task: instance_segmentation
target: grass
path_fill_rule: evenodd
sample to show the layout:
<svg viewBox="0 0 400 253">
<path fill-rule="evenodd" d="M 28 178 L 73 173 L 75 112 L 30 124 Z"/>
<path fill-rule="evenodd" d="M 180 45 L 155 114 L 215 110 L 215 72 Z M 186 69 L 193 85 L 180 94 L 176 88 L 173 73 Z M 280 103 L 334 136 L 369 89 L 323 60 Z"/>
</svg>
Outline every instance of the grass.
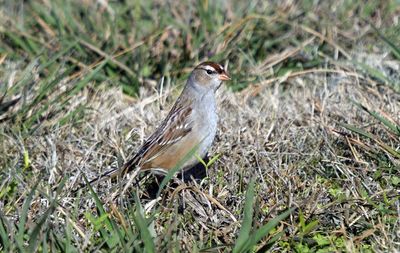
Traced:
<svg viewBox="0 0 400 253">
<path fill-rule="evenodd" d="M 184 1 L 167 3 L 163 1 L 94 1 L 41 0 L 37 1 L 0 1 L 0 250 L 6 252 L 61 251 L 65 252 L 112 251 L 178 252 L 182 251 L 205 252 L 385 252 L 399 250 L 400 121 L 400 61 L 399 4 L 398 0 L 380 1 L 341 0 L 331 4 L 326 1 Z M 82 191 L 74 192 L 76 186 L 113 167 L 121 165 L 130 152 L 134 152 L 167 113 L 192 68 L 202 60 L 212 60 L 227 64 L 232 80 L 218 92 L 220 122 L 218 135 L 210 153 L 210 161 L 201 161 L 207 169 L 208 176 L 200 182 L 172 184 L 166 180 L 156 200 L 145 197 L 151 178 L 145 179 L 114 200 L 109 196 L 125 186 L 123 181 L 107 181 Z"/>
</svg>

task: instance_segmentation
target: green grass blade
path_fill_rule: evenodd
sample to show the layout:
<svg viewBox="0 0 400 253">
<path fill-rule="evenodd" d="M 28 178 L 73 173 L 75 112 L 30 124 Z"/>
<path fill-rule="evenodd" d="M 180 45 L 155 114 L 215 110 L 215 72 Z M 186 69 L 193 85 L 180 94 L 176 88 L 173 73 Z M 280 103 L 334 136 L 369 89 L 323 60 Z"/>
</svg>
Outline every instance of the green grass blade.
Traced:
<svg viewBox="0 0 400 253">
<path fill-rule="evenodd" d="M 305 224 L 305 219 L 303 214 L 301 210 L 299 212 L 299 224 L 302 231 L 304 230 Z"/>
<path fill-rule="evenodd" d="M 72 111 L 62 118 L 59 121 L 60 126 L 62 126 L 66 124 L 76 118 L 83 118 L 83 116 L 81 117 L 77 117 L 77 116 L 84 115 L 85 111 L 87 108 L 85 106 L 81 105 L 79 105 L 76 109 Z"/>
<path fill-rule="evenodd" d="M 24 236 L 26 233 L 25 227 L 28 214 L 29 208 L 31 204 L 32 200 L 40 181 L 38 180 L 32 188 L 25 200 L 20 214 L 20 221 L 18 227 L 18 231 L 16 236 L 15 241 L 18 247 L 21 252 L 25 252 L 25 250 L 23 246 L 24 244 Z"/>
<path fill-rule="evenodd" d="M 155 247 L 153 239 L 149 230 L 148 225 L 144 216 L 143 212 L 143 208 L 137 195 L 135 194 L 136 211 L 133 217 L 134 217 L 134 221 L 139 230 L 140 235 L 144 245 L 144 252 L 150 253 L 155 252 Z"/>
<path fill-rule="evenodd" d="M 378 120 L 384 125 L 392 131 L 392 132 L 400 137 L 400 126 L 394 124 L 385 117 L 380 114 L 380 113 L 373 111 L 368 111 L 369 114 Z"/>
<path fill-rule="evenodd" d="M 76 83 L 72 89 L 67 93 L 70 96 L 72 96 L 79 92 L 82 88 L 86 86 L 93 78 L 95 78 L 99 71 L 108 63 L 108 59 L 104 59 L 103 62 L 92 71 L 84 78 Z"/>
<path fill-rule="evenodd" d="M 369 75 L 383 83 L 391 86 L 396 92 L 400 92 L 400 83 L 396 83 L 387 77 L 387 76 L 377 69 L 364 63 L 356 61 L 352 61 L 353 64 L 358 66 L 363 70 Z"/>
<path fill-rule="evenodd" d="M 374 139 L 374 136 L 371 134 L 361 129 L 346 123 L 339 122 L 338 124 L 347 129 L 351 131 L 361 135 L 365 137 L 370 139 Z"/>
<path fill-rule="evenodd" d="M 295 209 L 296 208 L 290 208 L 273 219 L 271 220 L 265 225 L 260 228 L 254 233 L 251 236 L 251 241 L 250 246 L 252 247 L 256 245 L 259 241 L 270 233 L 279 223 L 280 222 L 288 217 Z"/>
<path fill-rule="evenodd" d="M 28 245 L 27 252 L 36 252 L 37 248 L 36 250 L 37 245 L 39 242 L 39 240 L 38 240 L 41 230 L 46 222 L 54 211 L 56 206 L 56 201 L 52 201 L 49 208 L 46 211 L 41 217 L 39 221 L 34 228 L 30 234 Z"/>
<path fill-rule="evenodd" d="M 71 229 L 71 225 L 69 221 L 67 219 L 66 223 L 68 224 L 66 224 L 65 241 L 65 252 L 68 253 L 73 252 L 72 237 Z"/>
<path fill-rule="evenodd" d="M 12 41 L 15 46 L 15 48 L 16 50 L 19 46 L 25 52 L 29 53 L 32 57 L 34 54 L 31 50 L 31 48 L 24 38 L 22 36 L 14 34 L 12 31 L 7 31 L 4 33 L 5 37 L 7 37 Z M 17 50 L 14 51 L 17 52 Z"/>
<path fill-rule="evenodd" d="M 314 220 L 310 222 L 306 225 L 305 226 L 302 231 L 303 235 L 307 235 L 308 234 L 312 231 L 313 231 L 315 227 L 319 225 L 319 221 L 318 220 Z"/>
<path fill-rule="evenodd" d="M 77 44 L 77 41 L 73 41 L 75 42 L 70 43 L 62 50 L 41 65 L 40 64 L 39 71 L 42 71 L 56 63 L 57 60 L 59 60 L 63 59 L 63 56 L 70 52 Z"/>
<path fill-rule="evenodd" d="M 65 71 L 57 76 L 56 77 L 57 71 L 57 70 L 52 72 L 48 75 L 49 77 L 41 83 L 39 87 L 36 95 L 34 99 L 30 103 L 23 106 L 18 114 L 22 114 L 23 117 L 26 112 L 35 106 L 36 106 L 49 95 L 49 94 L 58 83 L 64 78 L 70 74 L 72 70 L 72 68 L 68 69 L 70 70 Z M 53 80 L 51 81 L 47 83 L 47 80 Z"/>
<path fill-rule="evenodd" d="M 339 122 L 339 125 L 351 131 L 359 134 L 374 141 L 386 151 L 397 158 L 399 158 L 400 160 L 400 152 L 397 151 L 384 143 L 373 135 L 361 129 L 348 124 Z"/>
<path fill-rule="evenodd" d="M 2 249 L 4 252 L 8 252 L 10 247 L 10 240 L 8 235 L 12 232 L 9 225 L 8 225 L 6 220 L 1 210 L 0 211 L 0 245 L 2 245 Z"/>
<path fill-rule="evenodd" d="M 398 47 L 382 34 L 371 22 L 368 22 L 376 33 L 377 33 L 378 37 L 382 40 L 388 45 L 392 52 L 395 57 L 399 60 L 400 60 L 400 48 Z"/>
<path fill-rule="evenodd" d="M 211 166 L 212 164 L 220 158 L 221 154 L 218 154 L 216 155 L 209 160 L 206 166 L 207 167 Z"/>
<path fill-rule="evenodd" d="M 48 232 L 44 233 L 43 238 L 41 244 L 41 249 L 42 253 L 46 253 L 49 252 L 48 245 L 48 236 L 47 238 L 48 233 L 46 233 Z"/>
<path fill-rule="evenodd" d="M 234 253 L 244 252 L 246 245 L 249 241 L 250 233 L 252 227 L 253 217 L 253 206 L 255 198 L 255 184 L 254 180 L 251 180 L 250 182 L 246 193 L 244 209 L 243 218 L 240 231 L 234 247 L 233 252 Z"/>
<path fill-rule="evenodd" d="M 399 136 L 400 136 L 400 126 L 397 125 L 393 123 L 388 119 L 379 113 L 378 112 L 369 110 L 369 109 L 360 103 L 353 100 L 352 101 L 356 106 L 365 111 L 379 121 L 388 128 L 395 134 Z"/>
<path fill-rule="evenodd" d="M 29 252 L 36 252 L 37 250 L 37 244 L 40 242 L 39 237 L 44 226 L 49 219 L 50 217 L 53 213 L 58 203 L 57 202 L 57 197 L 51 201 L 49 207 L 40 218 L 38 223 L 35 226 L 30 233 L 29 238 L 27 250 Z M 56 196 L 58 196 L 64 187 L 65 184 L 67 180 L 67 177 L 64 177 L 59 184 L 56 191 Z"/>
<path fill-rule="evenodd" d="M 21 75 L 22 76 L 20 80 L 8 90 L 8 92 L 11 96 L 19 91 L 20 91 L 21 87 L 23 88 L 26 87 L 32 82 L 33 78 L 33 74 L 38 66 L 39 62 L 38 62 L 37 58 L 35 58 L 31 60 L 31 61 L 24 69 Z"/>
<path fill-rule="evenodd" d="M 103 229 L 99 230 L 103 238 L 110 248 L 114 248 L 117 243 L 118 244 L 122 246 L 123 239 L 124 237 L 116 224 L 110 219 L 109 215 L 105 210 L 101 201 L 96 193 L 93 189 L 86 177 L 83 174 L 83 176 L 85 183 L 88 187 L 91 194 L 95 201 L 96 206 L 98 210 L 100 218 L 101 217 L 106 216 L 105 220 L 104 221 L 106 228 L 111 232 L 109 233 Z"/>
<path fill-rule="evenodd" d="M 268 241 L 262 248 L 263 251 L 259 251 L 259 250 L 256 252 L 267 252 L 267 250 L 268 250 L 273 246 L 275 242 L 281 238 L 284 233 L 284 231 L 282 231 L 276 234 L 269 240 Z"/>
<path fill-rule="evenodd" d="M 371 76 L 379 80 L 384 83 L 390 83 L 390 80 L 381 72 L 375 68 L 364 63 L 356 61 L 351 61 L 356 65 L 357 65 Z"/>
</svg>

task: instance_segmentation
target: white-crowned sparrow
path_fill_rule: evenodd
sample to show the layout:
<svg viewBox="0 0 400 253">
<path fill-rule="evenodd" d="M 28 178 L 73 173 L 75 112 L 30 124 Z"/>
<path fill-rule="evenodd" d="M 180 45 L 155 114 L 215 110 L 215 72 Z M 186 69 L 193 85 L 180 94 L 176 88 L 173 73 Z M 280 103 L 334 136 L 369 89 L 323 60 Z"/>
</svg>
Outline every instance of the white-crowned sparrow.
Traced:
<svg viewBox="0 0 400 253">
<path fill-rule="evenodd" d="M 215 93 L 223 81 L 231 79 L 222 65 L 212 62 L 204 62 L 195 67 L 190 76 L 181 94 L 168 114 L 161 124 L 139 149 L 121 168 L 117 168 L 107 172 L 90 182 L 91 183 L 101 179 L 126 174 L 138 167 L 142 170 L 147 170 L 152 169 L 166 172 L 171 169 L 176 167 L 179 162 L 194 149 L 196 149 L 196 154 L 201 157 L 205 156 L 213 141 L 216 134 L 218 117 L 216 111 L 216 104 Z M 189 168 L 198 162 L 197 158 L 193 155 L 182 164 L 181 169 L 184 170 Z"/>
</svg>

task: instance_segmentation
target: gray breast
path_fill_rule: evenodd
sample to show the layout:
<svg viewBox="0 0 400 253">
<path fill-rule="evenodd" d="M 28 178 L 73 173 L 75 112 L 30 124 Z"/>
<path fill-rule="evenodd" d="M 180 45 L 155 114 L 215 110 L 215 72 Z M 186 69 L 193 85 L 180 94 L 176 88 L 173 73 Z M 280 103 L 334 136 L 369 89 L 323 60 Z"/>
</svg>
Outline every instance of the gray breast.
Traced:
<svg viewBox="0 0 400 253">
<path fill-rule="evenodd" d="M 197 129 L 199 136 L 202 141 L 199 147 L 198 152 L 201 157 L 204 157 L 211 146 L 215 137 L 217 129 L 218 117 L 216 111 L 216 106 L 215 97 L 213 93 L 205 96 L 200 104 L 202 105 L 197 108 L 198 123 Z"/>
</svg>

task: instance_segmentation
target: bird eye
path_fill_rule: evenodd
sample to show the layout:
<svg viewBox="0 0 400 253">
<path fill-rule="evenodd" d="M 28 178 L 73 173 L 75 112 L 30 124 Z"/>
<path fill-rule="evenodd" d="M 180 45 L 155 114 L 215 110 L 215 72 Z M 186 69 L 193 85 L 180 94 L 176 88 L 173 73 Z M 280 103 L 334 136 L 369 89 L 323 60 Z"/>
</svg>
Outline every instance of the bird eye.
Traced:
<svg viewBox="0 0 400 253">
<path fill-rule="evenodd" d="M 212 74 L 215 72 L 211 70 L 206 70 L 207 74 L 211 75 Z"/>
</svg>

